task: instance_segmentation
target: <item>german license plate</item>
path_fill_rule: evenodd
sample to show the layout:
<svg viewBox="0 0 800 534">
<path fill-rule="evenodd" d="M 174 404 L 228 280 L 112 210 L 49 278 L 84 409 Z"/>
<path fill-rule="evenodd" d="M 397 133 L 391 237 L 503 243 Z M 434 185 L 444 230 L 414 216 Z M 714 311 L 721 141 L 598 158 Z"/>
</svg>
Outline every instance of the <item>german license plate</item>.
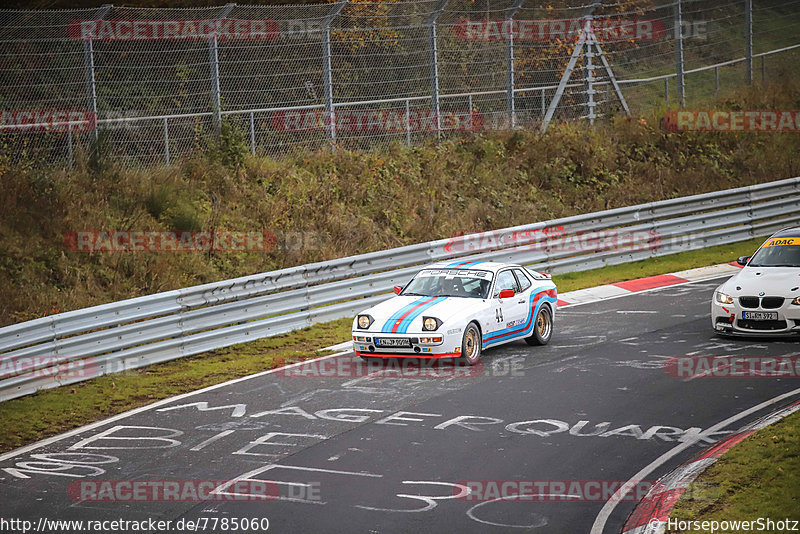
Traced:
<svg viewBox="0 0 800 534">
<path fill-rule="evenodd" d="M 743 319 L 748 320 L 762 321 L 773 320 L 778 320 L 778 312 L 754 312 L 742 311 Z"/>
<path fill-rule="evenodd" d="M 375 342 L 377 346 L 386 347 L 411 347 L 410 339 L 406 338 L 376 338 Z"/>
</svg>

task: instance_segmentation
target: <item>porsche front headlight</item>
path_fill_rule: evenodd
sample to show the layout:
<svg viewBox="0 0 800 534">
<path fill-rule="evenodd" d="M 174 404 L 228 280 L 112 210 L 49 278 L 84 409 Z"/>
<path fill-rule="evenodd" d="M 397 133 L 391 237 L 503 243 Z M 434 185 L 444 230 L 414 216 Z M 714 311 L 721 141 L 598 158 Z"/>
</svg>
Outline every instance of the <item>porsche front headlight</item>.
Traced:
<svg viewBox="0 0 800 534">
<path fill-rule="evenodd" d="M 369 328 L 373 321 L 372 317 L 368 315 L 359 315 L 357 321 L 358 327 L 365 330 Z"/>
<path fill-rule="evenodd" d="M 438 319 L 431 317 L 423 317 L 423 330 L 428 331 L 435 331 L 439 327 L 441 323 Z"/>
<path fill-rule="evenodd" d="M 796 297 L 792 302 L 792 305 L 796 305 L 800 306 L 800 297 Z"/>
<path fill-rule="evenodd" d="M 715 294 L 715 299 L 717 303 L 724 304 L 733 304 L 734 302 L 733 297 L 725 293 L 717 291 Z"/>
</svg>

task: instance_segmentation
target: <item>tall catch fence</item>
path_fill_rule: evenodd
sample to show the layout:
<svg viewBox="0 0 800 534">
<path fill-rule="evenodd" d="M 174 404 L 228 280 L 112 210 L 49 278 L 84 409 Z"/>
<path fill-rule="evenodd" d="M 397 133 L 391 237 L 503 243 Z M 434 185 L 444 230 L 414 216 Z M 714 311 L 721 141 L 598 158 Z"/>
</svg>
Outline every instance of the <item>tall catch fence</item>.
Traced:
<svg viewBox="0 0 800 534">
<path fill-rule="evenodd" d="M 94 9 L 46 11 L 0 10 L 0 103 L 3 156 L 19 161 L 72 162 L 78 152 L 101 147 L 103 152 L 132 164 L 169 164 L 203 149 L 205 142 L 232 128 L 252 152 L 277 156 L 297 148 L 343 147 L 364 148 L 395 142 L 412 144 L 475 131 L 546 127 L 551 121 L 584 120 L 589 123 L 615 114 L 679 106 L 688 98 L 706 96 L 723 87 L 739 86 L 769 78 L 769 66 L 799 51 L 800 1 L 721 0 L 631 1 L 433 0 L 371 2 L 351 1 L 290 6 L 222 6 L 188 9 L 152 9 L 105 6 Z"/>
</svg>

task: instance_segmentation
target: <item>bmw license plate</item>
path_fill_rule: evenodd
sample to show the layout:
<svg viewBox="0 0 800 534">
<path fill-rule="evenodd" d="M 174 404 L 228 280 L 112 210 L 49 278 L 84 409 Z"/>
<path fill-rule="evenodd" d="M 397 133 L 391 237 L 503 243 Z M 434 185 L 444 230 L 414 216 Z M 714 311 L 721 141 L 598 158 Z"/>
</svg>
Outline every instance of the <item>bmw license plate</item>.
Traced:
<svg viewBox="0 0 800 534">
<path fill-rule="evenodd" d="M 746 320 L 764 321 L 769 320 L 778 320 L 778 312 L 754 312 L 742 311 L 742 318 Z"/>
<path fill-rule="evenodd" d="M 375 338 L 375 345 L 383 347 L 411 347 L 410 339 L 406 338 Z"/>
</svg>

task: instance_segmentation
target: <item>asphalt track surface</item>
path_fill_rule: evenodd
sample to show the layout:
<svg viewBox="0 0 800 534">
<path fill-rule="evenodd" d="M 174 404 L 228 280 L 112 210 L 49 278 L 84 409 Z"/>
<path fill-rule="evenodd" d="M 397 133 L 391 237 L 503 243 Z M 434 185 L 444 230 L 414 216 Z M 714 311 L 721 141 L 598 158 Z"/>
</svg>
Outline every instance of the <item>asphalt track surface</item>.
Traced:
<svg viewBox="0 0 800 534">
<path fill-rule="evenodd" d="M 703 431 L 752 407 L 800 387 L 798 380 L 769 378 L 676 378 L 665 373 L 664 361 L 675 356 L 757 356 L 800 355 L 800 342 L 717 338 L 709 329 L 709 299 L 720 280 L 674 286 L 558 310 L 554 340 L 544 348 L 517 342 L 484 352 L 483 366 L 469 373 L 462 370 L 432 378 L 386 371 L 364 376 L 364 364 L 351 354 L 329 358 L 326 364 L 258 376 L 162 403 L 122 419 L 104 423 L 0 462 L 0 500 L 5 518 L 106 520 L 127 519 L 269 518 L 269 532 L 482 532 L 589 533 L 606 501 L 597 498 L 550 501 L 509 499 L 493 501 L 490 493 L 471 498 L 455 498 L 467 482 L 490 481 L 626 481 L 650 464 L 647 480 L 654 480 L 710 445 L 771 410 L 800 399 L 798 393 L 741 418 L 708 436 Z M 75 500 L 76 483 L 91 481 L 199 480 L 223 482 L 240 479 L 273 480 L 281 498 L 268 501 L 231 501 L 224 485 L 216 502 L 116 502 Z M 609 512 L 603 532 L 619 532 L 636 502 L 625 499 Z M 686 442 L 690 445 L 659 464 L 653 461 Z"/>
</svg>

